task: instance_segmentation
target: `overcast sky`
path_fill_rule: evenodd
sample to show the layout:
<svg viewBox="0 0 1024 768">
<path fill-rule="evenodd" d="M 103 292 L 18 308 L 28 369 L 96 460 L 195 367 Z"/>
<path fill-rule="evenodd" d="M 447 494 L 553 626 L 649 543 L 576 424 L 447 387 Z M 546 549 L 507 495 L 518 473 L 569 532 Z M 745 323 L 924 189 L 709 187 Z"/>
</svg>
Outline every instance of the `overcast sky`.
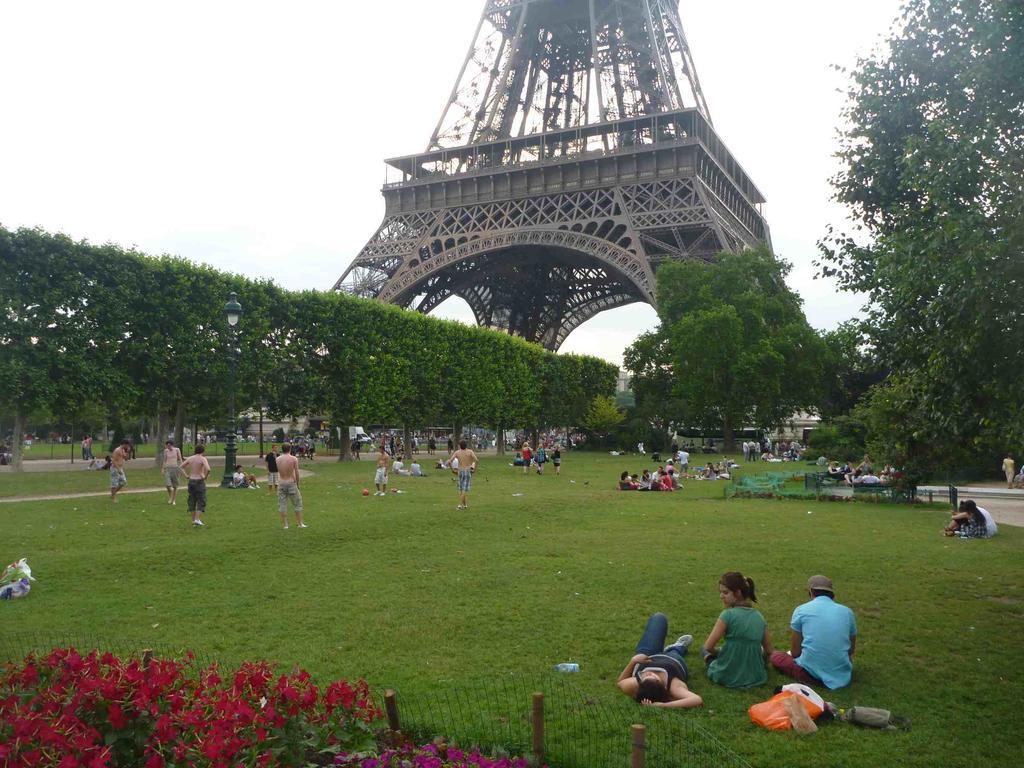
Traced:
<svg viewBox="0 0 1024 768">
<path fill-rule="evenodd" d="M 42 1 L 0 4 L 0 69 L 5 73 L 0 124 L 0 224 L 10 228 L 34 225 L 96 243 L 114 242 L 154 254 L 169 253 L 249 276 L 269 276 L 287 289 L 330 288 L 383 219 L 384 158 L 423 151 L 461 66 L 485 0 L 318 1 L 279 3 L 215 1 L 163 3 Z M 680 12 L 717 131 L 768 199 L 766 211 L 776 251 L 794 265 L 789 284 L 802 295 L 811 325 L 826 330 L 857 314 L 861 299 L 836 292 L 832 283 L 814 279 L 815 244 L 829 223 L 842 223 L 844 212 L 830 202 L 829 176 L 834 172 L 835 133 L 845 80 L 832 66 L 847 66 L 877 46 L 899 12 L 899 0 L 735 2 L 681 0 Z M 574 331 L 562 350 L 595 354 L 620 364 L 624 346 L 657 322 L 651 307 L 635 305 L 603 313 Z M 434 313 L 472 321 L 468 308 L 452 299 Z"/>
</svg>

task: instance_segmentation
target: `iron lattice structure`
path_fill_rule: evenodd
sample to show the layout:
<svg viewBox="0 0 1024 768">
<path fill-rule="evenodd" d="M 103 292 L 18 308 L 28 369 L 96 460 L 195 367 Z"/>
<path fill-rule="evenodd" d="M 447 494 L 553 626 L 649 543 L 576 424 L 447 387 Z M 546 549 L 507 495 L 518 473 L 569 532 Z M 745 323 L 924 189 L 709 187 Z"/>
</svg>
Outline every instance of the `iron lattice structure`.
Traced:
<svg viewBox="0 0 1024 768">
<path fill-rule="evenodd" d="M 654 271 L 663 259 L 712 259 L 719 251 L 736 251 L 770 239 L 760 207 L 764 198 L 715 132 L 674 0 L 487 0 L 474 41 L 425 153 L 387 160 L 401 178 L 385 185 L 386 218 L 334 287 L 428 313 L 452 295 L 467 301 L 480 325 L 501 329 L 556 350 L 574 328 L 603 310 L 639 301 L 654 304 Z"/>
</svg>

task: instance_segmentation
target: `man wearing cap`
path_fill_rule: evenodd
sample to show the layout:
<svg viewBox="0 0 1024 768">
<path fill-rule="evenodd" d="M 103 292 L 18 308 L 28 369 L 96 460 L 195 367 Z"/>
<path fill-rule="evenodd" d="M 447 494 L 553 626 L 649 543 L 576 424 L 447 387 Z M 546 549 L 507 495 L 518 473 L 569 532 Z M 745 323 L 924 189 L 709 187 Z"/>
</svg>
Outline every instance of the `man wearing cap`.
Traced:
<svg viewBox="0 0 1024 768">
<path fill-rule="evenodd" d="M 772 666 L 781 673 L 809 685 L 823 685 L 830 689 L 838 689 L 850 685 L 857 632 L 854 614 L 850 608 L 835 602 L 832 580 L 822 575 L 814 575 L 808 581 L 808 592 L 812 599 L 794 609 L 791 621 L 791 648 L 789 652 L 775 651 L 770 658 Z"/>
</svg>

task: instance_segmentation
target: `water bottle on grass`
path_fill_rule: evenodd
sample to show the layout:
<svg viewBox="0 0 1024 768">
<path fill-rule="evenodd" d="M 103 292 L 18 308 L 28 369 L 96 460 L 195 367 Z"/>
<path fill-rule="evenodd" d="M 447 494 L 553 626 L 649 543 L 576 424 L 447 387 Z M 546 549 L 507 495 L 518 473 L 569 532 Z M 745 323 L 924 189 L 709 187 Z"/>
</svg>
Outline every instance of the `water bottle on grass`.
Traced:
<svg viewBox="0 0 1024 768">
<path fill-rule="evenodd" d="M 579 663 L 564 662 L 555 665 L 555 670 L 564 673 L 575 673 L 579 672 Z"/>
</svg>

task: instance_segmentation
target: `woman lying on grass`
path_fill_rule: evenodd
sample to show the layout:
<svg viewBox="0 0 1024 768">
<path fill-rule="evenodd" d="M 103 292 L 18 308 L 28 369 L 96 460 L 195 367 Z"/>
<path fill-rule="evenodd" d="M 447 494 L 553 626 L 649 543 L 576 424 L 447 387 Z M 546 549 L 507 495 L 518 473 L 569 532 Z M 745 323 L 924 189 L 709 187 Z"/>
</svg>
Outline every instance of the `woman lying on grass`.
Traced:
<svg viewBox="0 0 1024 768">
<path fill-rule="evenodd" d="M 637 646 L 635 655 L 630 659 L 617 680 L 617 686 L 624 693 L 643 705 L 670 708 L 694 708 L 702 705 L 702 698 L 687 688 L 688 672 L 685 656 L 693 638 L 689 634 L 680 636 L 672 645 L 664 647 L 668 628 L 668 620 L 663 613 L 655 613 L 649 618 L 643 634 Z"/>
<path fill-rule="evenodd" d="M 737 572 L 726 572 L 719 581 L 719 595 L 725 607 L 700 651 L 707 665 L 707 676 L 714 682 L 729 688 L 744 688 L 763 684 L 767 681 L 766 660 L 773 651 L 767 622 L 759 611 L 752 607 L 751 603 L 756 601 L 754 581 Z M 725 644 L 720 652 L 715 648 L 724 636 Z"/>
</svg>

